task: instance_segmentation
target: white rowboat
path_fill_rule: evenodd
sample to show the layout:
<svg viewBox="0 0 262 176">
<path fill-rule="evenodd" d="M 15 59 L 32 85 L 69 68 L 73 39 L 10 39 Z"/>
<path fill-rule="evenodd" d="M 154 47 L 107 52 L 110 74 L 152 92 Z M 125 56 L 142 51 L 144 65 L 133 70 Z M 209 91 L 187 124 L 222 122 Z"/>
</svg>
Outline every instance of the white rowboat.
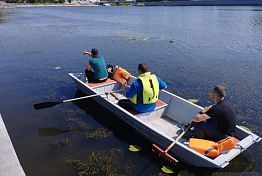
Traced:
<svg viewBox="0 0 262 176">
<path fill-rule="evenodd" d="M 117 100 L 124 98 L 124 93 L 120 92 L 112 94 L 96 96 L 92 99 L 108 110 L 116 115 L 120 119 L 131 126 L 153 143 L 155 143 L 165 148 L 177 138 L 182 132 L 181 125 L 190 123 L 194 115 L 203 109 L 203 108 L 184 99 L 165 90 L 160 90 L 159 99 L 157 103 L 157 106 L 153 112 L 141 113 L 140 114 L 128 111 L 117 105 Z M 170 151 L 170 153 L 180 160 L 190 165 L 200 167 L 223 168 L 228 165 L 230 161 L 253 144 L 262 140 L 259 136 L 238 126 L 237 127 L 235 133 L 235 137 L 240 140 L 237 144 L 236 148 L 220 155 L 214 159 L 209 158 L 191 149 L 187 145 L 183 143 L 183 138 L 177 142 L 177 143 Z M 109 78 L 106 82 L 100 83 L 86 83 L 82 77 L 82 73 L 68 73 L 75 83 L 78 89 L 88 95 L 103 93 L 121 89 L 121 84 Z M 130 85 L 137 79 L 134 77 L 131 77 L 127 84 Z"/>
</svg>

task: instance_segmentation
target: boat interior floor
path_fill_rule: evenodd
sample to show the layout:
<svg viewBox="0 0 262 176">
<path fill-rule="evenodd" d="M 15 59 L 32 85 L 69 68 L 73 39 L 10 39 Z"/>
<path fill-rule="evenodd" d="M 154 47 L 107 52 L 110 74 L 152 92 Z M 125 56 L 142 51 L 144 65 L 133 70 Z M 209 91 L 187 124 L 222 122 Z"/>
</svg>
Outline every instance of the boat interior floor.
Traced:
<svg viewBox="0 0 262 176">
<path fill-rule="evenodd" d="M 155 118 L 151 120 L 142 120 L 145 122 L 152 128 L 160 132 L 164 135 L 170 137 L 174 139 L 182 132 L 180 126 L 179 128 L 177 124 L 173 124 L 164 119 L 160 117 L 161 118 Z"/>
<path fill-rule="evenodd" d="M 162 133 L 164 135 L 170 137 L 174 139 L 182 132 L 180 127 L 179 124 L 172 120 L 167 117 L 157 117 L 157 116 L 153 118 L 141 118 L 142 121 L 146 123 L 149 127 L 157 131 Z M 126 99 L 126 96 L 125 98 L 124 93 L 111 93 L 107 95 L 108 100 L 109 100 L 112 102 L 116 103 L 121 99 Z M 159 103 L 157 104 L 161 104 L 161 107 L 159 108 L 164 108 L 168 105 L 163 102 L 165 104 Z M 139 117 L 142 114 L 135 114 L 131 112 L 130 113 Z"/>
</svg>

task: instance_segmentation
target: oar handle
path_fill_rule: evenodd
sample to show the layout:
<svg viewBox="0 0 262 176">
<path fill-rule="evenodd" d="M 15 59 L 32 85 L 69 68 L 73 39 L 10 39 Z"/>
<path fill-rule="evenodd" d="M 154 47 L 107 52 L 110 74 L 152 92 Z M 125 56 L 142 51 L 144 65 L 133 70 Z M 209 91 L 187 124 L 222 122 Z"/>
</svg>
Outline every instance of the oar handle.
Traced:
<svg viewBox="0 0 262 176">
<path fill-rule="evenodd" d="M 193 123 L 191 123 L 181 134 L 177 137 L 175 141 L 172 142 L 168 147 L 167 149 L 166 147 L 165 153 L 166 153 L 177 143 L 180 138 L 182 138 L 185 133 L 192 127 Z"/>
<path fill-rule="evenodd" d="M 71 102 L 74 101 L 88 98 L 95 97 L 100 95 L 113 93 L 120 92 L 124 91 L 124 89 L 120 89 L 120 90 L 113 91 L 101 93 L 96 94 L 87 96 L 80 97 L 72 99 L 65 100 L 61 101 L 64 103 L 67 102 Z"/>
</svg>

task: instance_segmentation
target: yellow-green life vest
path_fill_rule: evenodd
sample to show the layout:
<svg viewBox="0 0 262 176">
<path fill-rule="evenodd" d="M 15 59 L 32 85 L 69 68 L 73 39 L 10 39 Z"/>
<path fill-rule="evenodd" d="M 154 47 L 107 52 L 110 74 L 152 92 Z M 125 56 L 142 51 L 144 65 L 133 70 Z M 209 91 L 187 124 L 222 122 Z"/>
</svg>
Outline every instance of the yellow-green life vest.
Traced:
<svg viewBox="0 0 262 176">
<path fill-rule="evenodd" d="M 130 101 L 136 104 L 139 103 L 146 104 L 150 104 L 154 103 L 158 100 L 159 90 L 159 84 L 156 76 L 155 75 L 150 73 L 151 72 L 147 72 L 143 74 L 140 74 L 138 77 L 138 78 L 142 83 L 143 89 L 142 93 L 141 93 L 134 95 L 135 96 L 131 98 Z"/>
</svg>

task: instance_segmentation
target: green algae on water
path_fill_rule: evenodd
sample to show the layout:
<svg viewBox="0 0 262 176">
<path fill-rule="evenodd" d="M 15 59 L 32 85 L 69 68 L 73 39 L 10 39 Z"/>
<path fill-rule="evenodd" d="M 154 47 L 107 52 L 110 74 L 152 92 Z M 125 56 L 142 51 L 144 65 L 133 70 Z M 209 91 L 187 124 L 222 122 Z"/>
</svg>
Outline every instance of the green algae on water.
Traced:
<svg viewBox="0 0 262 176">
<path fill-rule="evenodd" d="M 89 138 L 101 139 L 104 138 L 111 136 L 113 133 L 107 129 L 103 128 L 97 128 L 99 129 L 92 130 L 86 133 L 86 137 Z"/>
<path fill-rule="evenodd" d="M 122 161 L 121 158 L 123 158 L 123 154 L 121 150 L 117 148 L 114 148 L 110 151 L 101 151 L 91 152 L 87 159 L 82 160 L 80 159 L 72 159 L 66 158 L 65 161 L 66 163 L 71 164 L 74 168 L 78 170 L 78 174 L 79 176 L 83 176 L 102 175 L 106 175 L 110 176 L 117 175 L 126 175 L 130 174 L 129 171 L 130 170 L 129 166 L 125 166 Z"/>
</svg>

